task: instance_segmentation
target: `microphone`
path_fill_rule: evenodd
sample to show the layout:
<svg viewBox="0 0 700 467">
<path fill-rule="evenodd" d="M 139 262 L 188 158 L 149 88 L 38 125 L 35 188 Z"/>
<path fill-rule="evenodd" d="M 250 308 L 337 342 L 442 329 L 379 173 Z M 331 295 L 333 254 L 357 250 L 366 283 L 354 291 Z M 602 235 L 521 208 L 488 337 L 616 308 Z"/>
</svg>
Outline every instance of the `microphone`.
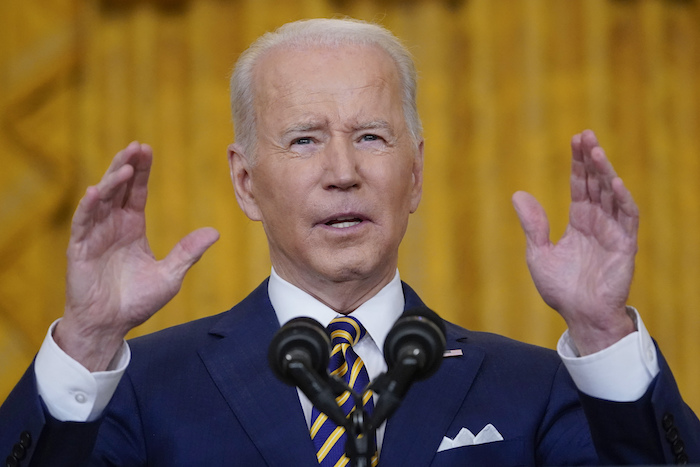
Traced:
<svg viewBox="0 0 700 467">
<path fill-rule="evenodd" d="M 399 365 L 408 365 L 407 359 L 416 358 L 414 379 L 419 380 L 424 379 L 436 372 L 441 363 L 446 344 L 444 323 L 438 315 L 427 307 L 419 307 L 407 311 L 399 318 L 390 331 L 385 341 L 384 352 L 389 371 Z"/>
<path fill-rule="evenodd" d="M 441 364 L 446 344 L 444 323 L 438 315 L 427 307 L 420 307 L 406 311 L 396 322 L 387 336 L 384 346 L 384 355 L 388 368 L 387 373 L 381 375 L 371 384 L 371 389 L 380 395 L 375 406 L 370 423 L 375 428 L 394 413 L 413 382 L 424 379 L 435 373 Z"/>
<path fill-rule="evenodd" d="M 343 411 L 337 404 L 335 399 L 337 395 L 331 386 L 327 369 L 329 361 L 331 342 L 324 327 L 314 319 L 305 317 L 290 320 L 278 330 L 271 340 L 268 352 L 268 362 L 274 374 L 283 382 L 289 385 L 299 387 L 317 409 L 324 413 L 339 426 L 346 426 L 348 421 Z"/>
</svg>

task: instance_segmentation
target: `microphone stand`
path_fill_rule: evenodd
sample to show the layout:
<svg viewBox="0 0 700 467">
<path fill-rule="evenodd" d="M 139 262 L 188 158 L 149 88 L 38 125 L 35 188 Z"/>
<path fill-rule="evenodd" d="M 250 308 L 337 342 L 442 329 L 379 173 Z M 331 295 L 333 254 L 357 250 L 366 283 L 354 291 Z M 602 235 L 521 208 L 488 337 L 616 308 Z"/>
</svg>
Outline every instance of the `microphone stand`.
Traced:
<svg viewBox="0 0 700 467">
<path fill-rule="evenodd" d="M 331 388 L 337 397 L 348 390 L 352 396 L 355 404 L 355 410 L 346 418 L 341 421 L 327 415 L 340 426 L 344 427 L 347 435 L 346 439 L 345 452 L 351 463 L 352 467 L 370 467 L 372 457 L 376 451 L 375 438 L 377 428 L 394 413 L 399 406 L 409 387 L 414 375 L 419 370 L 420 358 L 405 356 L 402 360 L 402 364 L 395 367 L 387 373 L 381 374 L 364 389 L 363 394 L 371 390 L 379 395 L 373 414 L 370 416 L 364 408 L 362 395 L 352 389 L 341 379 L 334 376 L 329 378 Z"/>
<path fill-rule="evenodd" d="M 353 398 L 355 407 L 348 418 L 344 418 L 343 422 L 337 424 L 344 427 L 346 431 L 346 437 L 345 452 L 353 467 L 371 467 L 371 460 L 376 450 L 375 440 L 376 428 L 369 423 L 369 415 L 364 408 L 362 395 L 348 386 L 343 380 L 335 376 L 331 376 L 329 380 L 331 387 L 338 396 L 348 390 Z M 367 389 L 362 393 L 367 393 Z"/>
<path fill-rule="evenodd" d="M 336 397 L 349 390 L 355 403 L 355 410 L 339 424 L 335 418 L 331 417 L 338 425 L 344 427 L 347 433 L 345 452 L 351 463 L 352 467 L 370 467 L 372 457 L 376 451 L 375 440 L 376 429 L 393 414 L 400 404 L 411 385 L 415 375 L 419 370 L 424 361 L 424 356 L 421 352 L 409 351 L 400 357 L 401 364 L 396 365 L 389 371 L 381 374 L 364 389 L 363 394 L 371 390 L 379 395 L 371 418 L 364 408 L 361 395 L 349 387 L 342 379 L 332 375 L 328 380 Z"/>
<path fill-rule="evenodd" d="M 369 421 L 371 427 L 376 430 L 377 427 L 391 416 L 400 405 L 405 395 L 410 387 L 415 375 L 419 370 L 421 363 L 420 356 L 411 355 L 403 357 L 400 365 L 397 365 L 387 372 L 380 374 L 375 380 L 371 382 L 368 388 L 379 395 L 371 418 Z"/>
</svg>

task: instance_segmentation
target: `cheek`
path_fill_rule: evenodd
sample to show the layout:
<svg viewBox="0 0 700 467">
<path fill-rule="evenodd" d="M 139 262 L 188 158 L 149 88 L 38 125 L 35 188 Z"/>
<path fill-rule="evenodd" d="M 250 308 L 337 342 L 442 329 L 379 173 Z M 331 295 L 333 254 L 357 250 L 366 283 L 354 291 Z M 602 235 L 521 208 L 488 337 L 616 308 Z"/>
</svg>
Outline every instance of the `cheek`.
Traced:
<svg viewBox="0 0 700 467">
<path fill-rule="evenodd" d="M 382 187 L 387 200 L 392 200 L 394 207 L 401 206 L 408 206 L 411 202 L 414 183 L 414 175 L 410 166 L 404 165 L 398 171 L 396 167 L 384 167 L 384 173 Z"/>
<path fill-rule="evenodd" d="M 288 223 L 293 220 L 299 218 L 304 207 L 308 205 L 306 197 L 302 178 L 297 173 L 279 170 L 258 180 L 255 186 L 255 195 L 258 201 L 264 222 L 270 224 Z"/>
</svg>

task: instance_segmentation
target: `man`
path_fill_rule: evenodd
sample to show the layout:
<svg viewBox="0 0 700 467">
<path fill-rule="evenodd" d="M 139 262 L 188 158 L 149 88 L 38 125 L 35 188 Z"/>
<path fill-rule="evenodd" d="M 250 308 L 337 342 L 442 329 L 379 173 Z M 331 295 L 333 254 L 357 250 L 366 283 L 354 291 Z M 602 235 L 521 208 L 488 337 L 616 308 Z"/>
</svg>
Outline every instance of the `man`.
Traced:
<svg viewBox="0 0 700 467">
<path fill-rule="evenodd" d="M 0 449 L 10 454 L 7 464 L 66 465 L 311 465 L 328 460 L 317 452 L 309 432 L 314 411 L 306 397 L 275 379 L 266 363 L 267 345 L 279 326 L 297 315 L 312 316 L 327 326 L 338 314 L 356 317 L 368 333 L 353 347 L 373 378 L 386 369 L 381 352 L 386 334 L 403 311 L 423 303 L 398 277 L 398 248 L 411 213 L 417 209 L 422 191 L 423 141 L 415 104 L 415 74 L 410 57 L 391 34 L 376 25 L 342 20 L 295 22 L 261 38 L 239 59 L 232 81 L 232 97 L 238 141 L 229 148 L 230 169 L 238 203 L 249 218 L 263 222 L 273 267 L 272 276 L 233 310 L 124 343 L 126 332 L 149 318 L 176 294 L 186 272 L 219 236 L 212 228 L 199 229 L 185 237 L 162 262 L 154 259 L 145 237 L 144 210 L 152 150 L 136 142 L 117 154 L 100 183 L 87 191 L 75 213 L 68 252 L 67 297 L 63 320 L 53 325 L 35 361 L 0 410 Z M 558 347 L 581 393 L 577 389 L 555 353 L 488 334 L 472 332 L 447 323 L 447 347 L 462 355 L 445 359 L 435 376 L 414 385 L 393 417 L 377 433 L 380 465 L 541 465 L 680 462 L 700 460 L 700 423 L 681 399 L 669 370 L 653 345 L 637 313 L 625 304 L 633 272 L 638 217 L 636 205 L 589 130 L 572 138 L 572 202 L 569 229 L 557 245 L 549 243 L 547 221 L 541 206 L 526 192 L 512 198 L 527 237 L 527 257 L 532 276 L 545 301 L 562 315 L 570 328 Z M 488 443 L 462 443 L 467 430 L 488 436 Z"/>
</svg>

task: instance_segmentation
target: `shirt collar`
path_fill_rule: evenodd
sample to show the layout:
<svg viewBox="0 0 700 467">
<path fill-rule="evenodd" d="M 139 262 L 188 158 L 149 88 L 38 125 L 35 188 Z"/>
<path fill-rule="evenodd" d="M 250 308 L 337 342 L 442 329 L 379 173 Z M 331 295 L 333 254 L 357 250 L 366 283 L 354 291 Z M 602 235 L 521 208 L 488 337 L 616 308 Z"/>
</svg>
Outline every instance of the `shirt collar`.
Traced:
<svg viewBox="0 0 700 467">
<path fill-rule="evenodd" d="M 405 304 L 405 300 L 398 269 L 393 279 L 376 294 L 351 313 L 351 315 L 360 321 L 381 351 L 388 333 L 393 325 L 403 312 Z M 268 283 L 268 293 L 279 322 L 281 326 L 293 318 L 302 317 L 310 317 L 327 327 L 331 320 L 340 315 L 329 307 L 322 303 L 306 292 L 280 277 L 272 267 L 270 279 Z"/>
</svg>

